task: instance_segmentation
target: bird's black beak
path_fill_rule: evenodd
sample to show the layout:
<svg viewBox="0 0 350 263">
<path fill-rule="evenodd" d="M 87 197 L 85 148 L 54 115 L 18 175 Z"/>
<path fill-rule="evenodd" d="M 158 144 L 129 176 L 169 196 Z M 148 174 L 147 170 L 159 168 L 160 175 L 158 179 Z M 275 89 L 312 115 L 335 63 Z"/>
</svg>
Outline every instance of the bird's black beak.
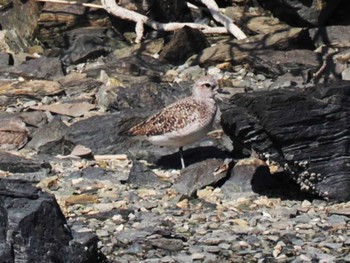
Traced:
<svg viewBox="0 0 350 263">
<path fill-rule="evenodd" d="M 230 94 L 229 92 L 224 90 L 223 88 L 222 90 L 222 81 L 220 78 L 218 81 L 218 84 L 216 88 L 216 92 L 220 94 Z"/>
<path fill-rule="evenodd" d="M 225 90 L 220 87 L 217 89 L 217 93 L 224 94 L 231 94 L 229 92 Z"/>
</svg>

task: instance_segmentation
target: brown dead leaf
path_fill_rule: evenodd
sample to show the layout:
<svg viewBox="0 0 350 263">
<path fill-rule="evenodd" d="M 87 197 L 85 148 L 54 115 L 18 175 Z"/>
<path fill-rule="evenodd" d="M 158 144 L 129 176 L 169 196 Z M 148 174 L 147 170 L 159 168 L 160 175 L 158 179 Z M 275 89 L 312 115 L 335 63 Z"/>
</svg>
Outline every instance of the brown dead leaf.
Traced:
<svg viewBox="0 0 350 263">
<path fill-rule="evenodd" d="M 18 118 L 8 118 L 4 119 L 0 119 L 0 149 L 4 149 L 8 150 L 19 149 L 24 146 L 27 142 L 29 137 L 29 132 L 27 128 L 25 127 L 25 123 L 21 120 Z"/>
</svg>

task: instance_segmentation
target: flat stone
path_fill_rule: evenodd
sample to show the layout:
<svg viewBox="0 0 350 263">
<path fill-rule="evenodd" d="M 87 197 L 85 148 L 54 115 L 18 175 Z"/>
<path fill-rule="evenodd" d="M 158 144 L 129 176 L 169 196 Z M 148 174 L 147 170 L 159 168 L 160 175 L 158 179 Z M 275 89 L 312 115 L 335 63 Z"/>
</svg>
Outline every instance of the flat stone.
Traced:
<svg viewBox="0 0 350 263">
<path fill-rule="evenodd" d="M 184 194 L 190 196 L 194 194 L 198 190 L 208 185 L 211 185 L 217 182 L 226 176 L 226 171 L 216 174 L 214 171 L 222 165 L 223 165 L 223 161 L 218 159 L 208 159 L 208 160 L 198 163 L 189 166 L 182 170 L 181 175 L 176 181 L 173 186 L 179 193 Z"/>
<path fill-rule="evenodd" d="M 37 99 L 41 99 L 46 96 L 51 95 L 59 94 L 63 91 L 61 86 L 58 82 L 54 81 L 44 80 L 31 80 L 29 81 L 18 82 L 4 83 L 0 84 L 0 97 L 3 96 L 7 98 L 9 102 L 15 101 L 15 99 L 20 98 L 28 98 L 28 97 Z"/>
<path fill-rule="evenodd" d="M 181 251 L 184 245 L 182 240 L 178 239 L 159 238 L 159 239 L 151 241 L 152 245 L 158 248 L 159 248 L 170 251 Z"/>
<path fill-rule="evenodd" d="M 42 56 L 42 57 L 26 61 L 23 63 L 8 70 L 11 75 L 19 76 L 29 78 L 33 78 L 49 80 L 54 80 L 63 76 L 64 75 L 62 67 L 62 64 L 60 59 L 56 57 L 52 57 L 48 58 L 49 57 Z"/>
<path fill-rule="evenodd" d="M 147 186 L 152 187 L 164 187 L 168 185 L 169 186 L 170 184 L 159 177 L 149 168 L 145 165 L 140 162 L 136 161 L 134 161 L 127 180 L 125 182 L 135 187 L 143 187 Z"/>
<path fill-rule="evenodd" d="M 4 171 L 7 171 L 13 173 L 32 173 L 37 172 L 41 170 L 46 170 L 44 169 L 50 170 L 51 167 L 49 163 L 45 162 L 41 162 L 36 160 L 29 159 L 16 155 L 6 152 L 0 151 L 0 169 Z"/>
<path fill-rule="evenodd" d="M 46 105 L 31 106 L 30 109 L 37 110 L 48 111 L 62 115 L 72 116 L 73 117 L 77 117 L 85 115 L 91 110 L 97 107 L 95 105 L 87 102 L 75 103 L 74 102 L 70 103 L 66 102 L 68 103 L 58 103 L 54 104 Z"/>
</svg>

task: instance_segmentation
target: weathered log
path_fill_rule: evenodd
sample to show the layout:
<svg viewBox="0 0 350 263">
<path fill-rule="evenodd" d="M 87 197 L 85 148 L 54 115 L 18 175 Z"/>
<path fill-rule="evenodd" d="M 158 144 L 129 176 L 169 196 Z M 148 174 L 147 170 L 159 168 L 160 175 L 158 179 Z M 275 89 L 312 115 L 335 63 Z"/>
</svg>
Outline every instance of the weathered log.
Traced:
<svg viewBox="0 0 350 263">
<path fill-rule="evenodd" d="M 350 82 L 344 81 L 335 83 L 324 84 L 303 90 L 294 90 L 290 89 L 240 94 L 234 95 L 231 99 L 231 105 L 222 113 L 222 125 L 225 132 L 231 137 L 236 152 L 242 153 L 252 149 L 274 160 L 291 172 L 292 177 L 299 183 L 302 190 L 315 193 L 327 199 L 340 201 L 345 200 L 350 200 L 350 88 Z"/>
</svg>

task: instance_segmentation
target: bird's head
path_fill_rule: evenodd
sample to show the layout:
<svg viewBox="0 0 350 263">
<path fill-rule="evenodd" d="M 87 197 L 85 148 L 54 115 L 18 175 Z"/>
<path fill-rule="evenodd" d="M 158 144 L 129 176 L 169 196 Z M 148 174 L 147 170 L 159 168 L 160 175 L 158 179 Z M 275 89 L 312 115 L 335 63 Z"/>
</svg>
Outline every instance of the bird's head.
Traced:
<svg viewBox="0 0 350 263">
<path fill-rule="evenodd" d="M 218 88 L 218 76 L 210 75 L 212 76 L 206 76 L 199 79 L 194 83 L 193 90 L 193 96 L 199 98 L 213 98 Z"/>
</svg>

